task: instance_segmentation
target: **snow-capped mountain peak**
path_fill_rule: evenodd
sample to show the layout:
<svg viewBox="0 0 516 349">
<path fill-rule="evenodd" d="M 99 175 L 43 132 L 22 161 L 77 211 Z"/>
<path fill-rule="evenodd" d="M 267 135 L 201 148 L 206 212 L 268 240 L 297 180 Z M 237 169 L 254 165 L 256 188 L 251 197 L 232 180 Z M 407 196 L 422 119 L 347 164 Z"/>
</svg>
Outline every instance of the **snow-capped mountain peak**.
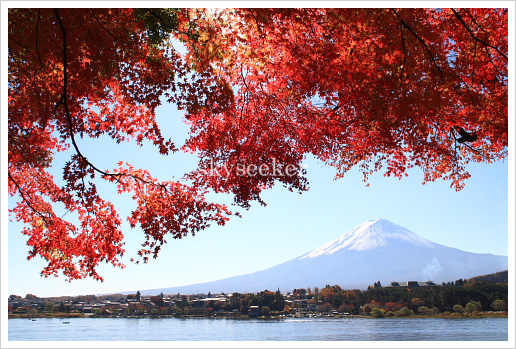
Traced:
<svg viewBox="0 0 516 349">
<path fill-rule="evenodd" d="M 317 257 L 323 255 L 330 255 L 342 249 L 362 251 L 376 248 L 382 246 L 387 246 L 396 241 L 397 243 L 402 242 L 417 246 L 430 247 L 435 247 L 438 245 L 423 238 L 402 227 L 384 219 L 376 219 L 367 221 L 336 239 L 317 248 L 300 257 L 300 259 Z"/>
</svg>

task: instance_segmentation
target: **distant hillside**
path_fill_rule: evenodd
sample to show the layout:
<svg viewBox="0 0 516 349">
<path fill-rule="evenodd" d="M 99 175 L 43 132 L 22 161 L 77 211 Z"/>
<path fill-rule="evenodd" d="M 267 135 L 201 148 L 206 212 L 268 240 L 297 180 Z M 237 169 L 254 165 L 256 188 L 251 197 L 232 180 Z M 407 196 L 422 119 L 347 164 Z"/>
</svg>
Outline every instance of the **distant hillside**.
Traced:
<svg viewBox="0 0 516 349">
<path fill-rule="evenodd" d="M 502 271 L 490 274 L 479 276 L 474 277 L 467 279 L 466 283 L 470 283 L 474 281 L 488 281 L 498 283 L 508 283 L 508 270 L 504 270 L 506 271 Z"/>
</svg>

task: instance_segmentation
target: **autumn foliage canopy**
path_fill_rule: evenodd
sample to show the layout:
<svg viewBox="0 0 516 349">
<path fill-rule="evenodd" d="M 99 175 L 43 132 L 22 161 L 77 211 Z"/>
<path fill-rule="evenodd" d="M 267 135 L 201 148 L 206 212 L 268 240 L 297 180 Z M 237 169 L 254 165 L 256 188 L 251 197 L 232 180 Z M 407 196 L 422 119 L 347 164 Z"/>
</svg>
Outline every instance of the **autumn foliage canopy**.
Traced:
<svg viewBox="0 0 516 349">
<path fill-rule="evenodd" d="M 412 167 L 422 168 L 425 182 L 443 178 L 459 191 L 469 176 L 465 166 L 470 162 L 491 162 L 507 157 L 508 140 L 508 9 L 44 9 L 9 9 L 9 71 L 8 176 L 9 194 L 19 200 L 10 213 L 25 226 L 22 233 L 28 236 L 29 258 L 40 256 L 49 263 L 41 273 L 46 276 L 62 272 L 70 280 L 89 277 L 102 280 L 96 267 L 104 261 L 122 267 L 123 246 L 122 219 L 111 202 L 104 200 L 96 185 L 100 179 L 111 183 L 118 192 L 131 194 L 136 207 L 127 218 L 132 228 L 139 227 L 146 237 L 139 253 L 144 262 L 157 255 L 167 235 L 177 239 L 215 224 L 223 225 L 232 214 L 226 206 L 206 201 L 207 190 L 234 194 L 235 203 L 247 209 L 252 201 L 262 202 L 260 193 L 278 182 L 295 192 L 308 189 L 305 171 L 289 171 L 309 154 L 334 167 L 339 178 L 354 166 L 359 166 L 366 180 L 374 171 L 400 178 Z M 159 181 L 147 171 L 122 162 L 112 169 L 97 168 L 94 158 L 84 156 L 76 141 L 78 137 L 92 139 L 107 135 L 115 141 L 152 142 L 162 156 L 179 151 L 194 152 L 199 155 L 199 168 L 178 181 Z M 163 137 L 156 119 L 156 108 L 166 101 L 185 111 L 185 122 L 190 126 L 190 137 L 181 149 Z M 71 154 L 59 185 L 49 173 L 55 154 L 65 151 Z M 275 171 L 245 173 L 242 169 L 268 169 L 274 164 Z M 224 177 L 206 168 L 224 170 Z"/>
</svg>

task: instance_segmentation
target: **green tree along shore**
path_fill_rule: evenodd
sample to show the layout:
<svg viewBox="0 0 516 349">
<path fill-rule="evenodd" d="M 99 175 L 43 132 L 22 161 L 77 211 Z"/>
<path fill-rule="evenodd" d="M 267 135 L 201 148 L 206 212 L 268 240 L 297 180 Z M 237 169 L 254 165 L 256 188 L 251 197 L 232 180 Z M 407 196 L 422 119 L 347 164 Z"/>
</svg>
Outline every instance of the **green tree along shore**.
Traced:
<svg viewBox="0 0 516 349">
<path fill-rule="evenodd" d="M 9 298 L 9 318 L 24 317 L 77 317 L 90 316 L 107 317 L 146 316 L 202 317 L 223 317 L 246 318 L 256 316 L 276 317 L 313 315 L 318 316 L 371 316 L 376 318 L 417 316 L 418 317 L 452 317 L 507 316 L 508 304 L 508 282 L 496 282 L 483 279 L 471 279 L 466 281 L 461 279 L 438 286 L 408 288 L 382 287 L 379 282 L 365 290 L 345 290 L 337 285 L 327 285 L 323 288 L 300 288 L 288 293 L 274 292 L 266 290 L 256 293 L 233 293 L 185 295 L 169 295 L 143 296 L 139 293 L 130 295 L 117 294 L 102 296 L 54 297 L 40 298 L 28 293 L 24 298 L 13 294 Z"/>
</svg>

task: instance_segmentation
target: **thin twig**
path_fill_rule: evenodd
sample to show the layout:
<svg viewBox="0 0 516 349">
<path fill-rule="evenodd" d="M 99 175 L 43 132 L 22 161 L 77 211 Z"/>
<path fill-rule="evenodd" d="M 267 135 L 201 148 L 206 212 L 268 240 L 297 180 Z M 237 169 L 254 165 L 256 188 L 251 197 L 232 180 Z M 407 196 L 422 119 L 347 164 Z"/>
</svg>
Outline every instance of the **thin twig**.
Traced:
<svg viewBox="0 0 516 349">
<path fill-rule="evenodd" d="M 92 16 L 103 29 L 111 36 L 112 36 L 115 41 L 117 41 L 118 40 L 123 42 L 123 40 L 122 40 L 111 32 L 111 31 L 104 26 L 97 17 L 94 12 L 93 9 L 90 9 L 90 14 L 91 12 Z"/>
<path fill-rule="evenodd" d="M 44 65 L 42 62 L 38 46 L 39 38 L 39 29 L 40 17 L 41 9 L 38 9 L 38 16 L 36 24 L 36 31 L 35 46 L 38 58 L 38 60 L 41 66 L 43 67 Z"/>
<path fill-rule="evenodd" d="M 406 46 L 403 31 L 403 26 L 400 25 L 400 30 L 402 43 L 404 55 L 402 69 L 401 74 L 400 76 L 403 81 L 404 78 L 404 71 L 406 64 L 406 59 L 407 57 Z"/>
<path fill-rule="evenodd" d="M 13 177 L 10 172 L 8 172 L 8 176 L 9 178 L 15 185 L 22 198 L 31 209 L 42 218 L 45 223 L 46 226 L 50 225 L 49 224 L 47 221 L 45 216 L 39 211 L 34 208 L 29 201 L 25 196 L 23 190 Z"/>
</svg>

